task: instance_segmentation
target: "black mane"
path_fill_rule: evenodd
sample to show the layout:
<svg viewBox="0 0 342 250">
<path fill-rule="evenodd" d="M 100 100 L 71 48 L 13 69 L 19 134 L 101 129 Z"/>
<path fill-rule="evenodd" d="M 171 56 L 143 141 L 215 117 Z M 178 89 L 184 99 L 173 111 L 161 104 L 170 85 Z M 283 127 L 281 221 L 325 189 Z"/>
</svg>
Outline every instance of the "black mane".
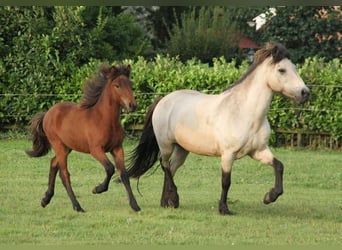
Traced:
<svg viewBox="0 0 342 250">
<path fill-rule="evenodd" d="M 128 78 L 130 74 L 130 66 L 121 65 L 116 67 L 114 66 L 110 66 L 104 62 L 100 66 L 97 72 L 91 79 L 87 80 L 84 88 L 83 93 L 80 104 L 82 108 L 86 109 L 91 107 L 95 105 L 99 99 L 106 86 L 108 79 L 114 80 L 116 78 L 121 75 L 126 75 Z"/>
</svg>

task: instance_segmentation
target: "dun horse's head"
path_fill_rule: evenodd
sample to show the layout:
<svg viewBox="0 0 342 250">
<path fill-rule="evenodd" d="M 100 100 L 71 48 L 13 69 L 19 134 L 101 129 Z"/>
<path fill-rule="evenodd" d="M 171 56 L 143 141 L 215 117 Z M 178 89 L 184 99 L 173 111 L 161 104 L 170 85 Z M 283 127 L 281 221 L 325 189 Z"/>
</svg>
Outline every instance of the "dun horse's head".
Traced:
<svg viewBox="0 0 342 250">
<path fill-rule="evenodd" d="M 132 83 L 129 78 L 131 69 L 130 65 L 126 65 L 128 66 L 123 66 L 117 67 L 113 66 L 111 69 L 111 77 L 112 80 L 111 85 L 111 89 L 112 93 L 115 98 L 119 102 L 121 107 L 125 109 L 128 112 L 132 112 L 136 110 L 137 108 L 137 104 L 133 94 L 132 87 Z"/>
<path fill-rule="evenodd" d="M 295 65 L 291 62 L 289 53 L 283 45 L 279 44 L 268 44 L 265 49 L 262 49 L 256 53 L 256 60 L 259 57 L 270 57 L 270 62 L 271 66 L 268 73 L 268 84 L 270 88 L 274 91 L 279 92 L 301 104 L 305 103 L 309 99 L 310 91 L 296 70 Z"/>
</svg>

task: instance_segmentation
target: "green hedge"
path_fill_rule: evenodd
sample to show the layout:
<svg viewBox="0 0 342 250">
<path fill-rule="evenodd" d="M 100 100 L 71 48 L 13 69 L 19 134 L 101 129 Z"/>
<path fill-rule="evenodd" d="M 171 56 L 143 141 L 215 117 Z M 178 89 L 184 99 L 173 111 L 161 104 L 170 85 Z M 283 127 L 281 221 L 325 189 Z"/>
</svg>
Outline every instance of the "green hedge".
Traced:
<svg viewBox="0 0 342 250">
<path fill-rule="evenodd" d="M 248 69 L 248 63 L 244 62 L 238 66 L 234 61 L 228 62 L 223 58 L 213 59 L 213 67 L 202 63 L 195 59 L 182 63 L 177 57 L 173 57 L 157 55 L 154 60 L 147 60 L 140 56 L 135 60 L 124 60 L 123 63 L 132 65 L 131 79 L 134 83 L 134 91 L 139 107 L 137 111 L 131 114 L 123 114 L 122 123 L 127 127 L 133 124 L 142 124 L 147 108 L 157 96 L 162 96 L 172 91 L 180 89 L 191 89 L 198 90 L 208 93 L 219 93 L 237 80 Z M 323 132 L 329 132 L 336 141 L 342 138 L 342 70 L 339 58 L 326 63 L 322 58 L 307 58 L 302 65 L 297 65 L 297 70 L 312 92 L 310 101 L 303 106 L 295 104 L 287 98 L 276 94 L 273 100 L 268 116 L 273 129 L 297 130 Z M 12 83 L 7 85 L 15 88 L 3 88 L 0 103 L 0 123 L 1 127 L 17 125 L 22 126 L 28 125 L 33 115 L 38 112 L 45 111 L 57 102 L 68 100 L 73 101 L 78 101 L 82 91 L 84 80 L 89 77 L 101 62 L 93 60 L 81 68 L 69 67 L 63 71 L 68 71 L 68 76 L 56 83 L 53 76 L 59 72 L 54 72 L 42 78 L 38 74 L 35 79 L 27 78 L 22 79 L 25 84 L 16 84 Z M 0 60 L 0 73 L 4 73 L 2 64 Z M 60 75 L 55 79 L 61 79 Z"/>
</svg>

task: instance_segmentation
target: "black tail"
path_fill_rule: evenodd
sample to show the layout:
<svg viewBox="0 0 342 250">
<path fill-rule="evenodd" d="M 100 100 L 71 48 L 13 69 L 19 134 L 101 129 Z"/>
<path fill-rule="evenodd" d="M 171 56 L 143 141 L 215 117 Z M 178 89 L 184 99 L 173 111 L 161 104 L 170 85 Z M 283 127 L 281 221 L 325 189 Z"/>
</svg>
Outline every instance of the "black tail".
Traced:
<svg viewBox="0 0 342 250">
<path fill-rule="evenodd" d="M 138 178 L 149 170 L 155 163 L 158 159 L 160 150 L 159 149 L 154 132 L 152 122 L 152 115 L 156 106 L 161 99 L 162 98 L 158 98 L 149 108 L 146 116 L 141 138 L 140 137 L 139 143 L 136 148 L 134 148 L 132 152 L 130 152 L 128 157 L 127 172 L 130 177 Z"/>
<path fill-rule="evenodd" d="M 45 114 L 46 113 L 42 113 L 35 115 L 33 119 L 30 127 L 30 131 L 32 135 L 33 149 L 31 150 L 26 150 L 26 152 L 29 156 L 34 157 L 39 157 L 43 156 L 47 154 L 51 148 L 51 146 L 47 138 L 43 129 L 43 121 Z"/>
</svg>

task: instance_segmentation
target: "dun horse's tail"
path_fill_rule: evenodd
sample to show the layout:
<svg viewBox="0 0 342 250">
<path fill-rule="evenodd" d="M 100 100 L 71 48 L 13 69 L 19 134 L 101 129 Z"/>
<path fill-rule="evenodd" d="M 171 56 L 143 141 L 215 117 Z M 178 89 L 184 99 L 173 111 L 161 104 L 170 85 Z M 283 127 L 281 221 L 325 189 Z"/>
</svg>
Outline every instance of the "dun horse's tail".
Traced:
<svg viewBox="0 0 342 250">
<path fill-rule="evenodd" d="M 39 157 L 43 156 L 47 154 L 51 148 L 51 146 L 47 138 L 43 129 L 43 121 L 45 114 L 46 113 L 41 113 L 36 115 L 33 119 L 30 127 L 30 131 L 32 135 L 33 149 L 31 150 L 27 150 L 26 152 L 29 156 L 34 157 Z"/>
<path fill-rule="evenodd" d="M 128 164 L 127 171 L 129 176 L 132 177 L 137 178 L 141 176 L 149 170 L 155 163 L 158 159 L 159 153 L 160 152 L 159 147 L 157 143 L 152 123 L 152 115 L 154 110 L 161 98 L 158 98 L 149 108 L 146 116 L 141 138 L 140 137 L 139 144 L 133 150 L 129 155 L 128 160 Z"/>
</svg>

